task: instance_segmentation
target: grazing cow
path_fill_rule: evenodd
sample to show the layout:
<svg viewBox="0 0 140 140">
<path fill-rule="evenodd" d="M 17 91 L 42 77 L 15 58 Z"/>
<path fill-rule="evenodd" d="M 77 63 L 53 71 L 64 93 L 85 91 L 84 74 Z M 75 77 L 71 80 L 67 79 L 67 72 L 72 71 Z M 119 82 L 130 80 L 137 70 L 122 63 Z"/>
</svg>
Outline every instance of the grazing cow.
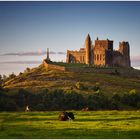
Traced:
<svg viewBox="0 0 140 140">
<path fill-rule="evenodd" d="M 61 112 L 59 115 L 59 120 L 61 121 L 65 121 L 70 120 L 68 121 L 74 120 L 74 116 L 73 112 Z"/>
</svg>

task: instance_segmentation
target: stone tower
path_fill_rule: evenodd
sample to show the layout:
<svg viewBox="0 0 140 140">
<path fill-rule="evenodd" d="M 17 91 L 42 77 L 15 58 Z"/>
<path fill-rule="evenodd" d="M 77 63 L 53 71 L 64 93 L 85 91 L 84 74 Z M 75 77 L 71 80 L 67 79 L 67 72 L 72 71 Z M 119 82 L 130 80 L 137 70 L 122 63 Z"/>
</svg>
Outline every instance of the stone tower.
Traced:
<svg viewBox="0 0 140 140">
<path fill-rule="evenodd" d="M 92 44 L 91 43 L 91 39 L 89 35 L 90 34 L 88 34 L 85 41 L 85 45 L 86 55 L 86 64 L 91 65 L 92 63 L 92 53 L 91 55 L 92 51 L 91 48 L 92 50 L 91 46 Z"/>
<path fill-rule="evenodd" d="M 124 64 L 121 64 L 125 67 L 131 67 L 130 60 L 130 47 L 128 42 L 122 41 L 124 42 L 120 42 L 119 45 L 119 52 L 123 55 L 123 59 L 122 63 Z"/>
</svg>

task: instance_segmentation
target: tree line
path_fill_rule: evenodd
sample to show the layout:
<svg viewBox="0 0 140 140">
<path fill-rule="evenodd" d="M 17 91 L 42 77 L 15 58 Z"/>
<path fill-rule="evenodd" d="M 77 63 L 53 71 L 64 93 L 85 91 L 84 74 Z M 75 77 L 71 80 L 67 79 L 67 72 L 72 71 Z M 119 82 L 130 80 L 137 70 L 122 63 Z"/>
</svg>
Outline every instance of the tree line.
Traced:
<svg viewBox="0 0 140 140">
<path fill-rule="evenodd" d="M 140 109 L 140 93 L 138 93 L 134 90 L 132 90 L 128 93 L 107 95 L 100 92 L 95 93 L 87 95 L 83 95 L 75 92 L 76 91 L 68 91 L 59 89 L 50 91 L 47 89 L 44 90 L 39 93 L 33 93 L 21 88 L 17 92 L 10 94 L 10 91 L 0 88 L 0 111 L 24 111 L 27 105 L 28 105 L 31 110 L 34 111 L 40 111 L 61 110 L 82 110 L 82 108 L 88 107 L 90 111 L 91 110 L 115 110 L 136 109 Z"/>
</svg>

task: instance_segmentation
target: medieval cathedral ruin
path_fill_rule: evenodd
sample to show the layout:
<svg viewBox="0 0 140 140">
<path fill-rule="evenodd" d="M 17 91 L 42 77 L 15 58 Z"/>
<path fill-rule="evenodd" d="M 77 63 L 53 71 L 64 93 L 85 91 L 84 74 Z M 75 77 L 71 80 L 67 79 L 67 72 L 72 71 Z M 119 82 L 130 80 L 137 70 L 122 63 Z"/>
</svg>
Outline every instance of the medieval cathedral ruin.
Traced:
<svg viewBox="0 0 140 140">
<path fill-rule="evenodd" d="M 90 35 L 88 34 L 85 41 L 85 48 L 80 48 L 80 50 L 78 51 L 73 51 L 67 50 L 67 55 L 66 62 L 69 63 L 84 63 L 89 65 L 90 66 L 97 66 L 114 67 L 123 67 L 127 68 L 131 67 L 130 60 L 130 50 L 129 43 L 124 41 L 119 43 L 119 49 L 117 50 L 113 50 L 113 41 L 111 40 L 99 40 L 98 38 L 96 39 L 94 45 L 93 42 L 91 40 Z"/>
</svg>

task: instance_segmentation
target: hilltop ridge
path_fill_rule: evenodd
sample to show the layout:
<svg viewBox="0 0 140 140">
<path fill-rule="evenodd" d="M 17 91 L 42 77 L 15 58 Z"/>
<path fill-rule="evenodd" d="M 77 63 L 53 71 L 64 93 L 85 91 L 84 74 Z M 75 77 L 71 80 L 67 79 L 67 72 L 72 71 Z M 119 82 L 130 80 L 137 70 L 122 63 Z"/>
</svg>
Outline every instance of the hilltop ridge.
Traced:
<svg viewBox="0 0 140 140">
<path fill-rule="evenodd" d="M 36 91 L 42 90 L 48 88 L 49 90 L 54 89 L 73 90 L 82 93 L 91 93 L 91 89 L 85 90 L 81 90 L 76 88 L 75 86 L 77 82 L 79 82 L 86 87 L 91 87 L 97 84 L 97 82 L 100 87 L 100 90 L 105 93 L 114 93 L 114 92 L 118 93 L 127 92 L 131 90 L 131 89 L 135 89 L 136 91 L 140 91 L 140 70 L 130 69 L 112 69 L 112 72 L 108 73 L 105 72 L 109 71 L 109 69 L 105 68 L 104 72 L 100 72 L 101 68 L 96 68 L 96 72 L 86 72 L 78 70 L 76 71 L 63 71 L 55 69 L 52 69 L 45 67 L 43 63 L 42 64 L 35 68 L 27 70 L 24 73 L 20 74 L 14 78 L 9 80 L 8 81 L 4 83 L 4 88 L 12 89 L 16 89 L 23 88 L 30 90 L 38 90 Z M 86 68 L 89 69 L 94 69 L 92 68 Z M 86 67 L 82 68 L 85 69 L 85 68 Z M 79 69 L 81 68 L 80 66 Z"/>
</svg>

